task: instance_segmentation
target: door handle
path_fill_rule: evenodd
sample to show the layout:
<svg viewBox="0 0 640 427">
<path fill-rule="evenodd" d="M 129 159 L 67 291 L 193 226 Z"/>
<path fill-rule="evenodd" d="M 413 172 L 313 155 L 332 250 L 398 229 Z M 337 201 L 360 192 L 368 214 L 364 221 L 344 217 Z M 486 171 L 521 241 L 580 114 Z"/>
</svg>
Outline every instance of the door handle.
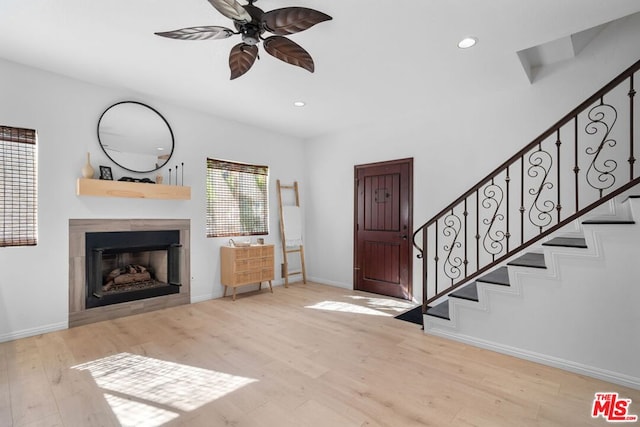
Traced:
<svg viewBox="0 0 640 427">
<path fill-rule="evenodd" d="M 406 235 L 399 235 L 398 237 L 402 238 L 403 240 L 407 240 L 408 236 Z"/>
</svg>

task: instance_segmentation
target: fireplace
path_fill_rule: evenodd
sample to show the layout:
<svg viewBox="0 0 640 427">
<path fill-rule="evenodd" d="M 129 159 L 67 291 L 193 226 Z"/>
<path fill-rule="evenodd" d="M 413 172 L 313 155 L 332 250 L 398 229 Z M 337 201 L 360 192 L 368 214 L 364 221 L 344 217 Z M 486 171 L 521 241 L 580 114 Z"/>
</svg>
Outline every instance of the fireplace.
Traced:
<svg viewBox="0 0 640 427">
<path fill-rule="evenodd" d="M 180 234 L 178 230 L 154 231 L 91 232 L 85 234 L 86 258 L 86 307 L 90 308 L 172 294 L 179 292 L 180 280 Z"/>
<path fill-rule="evenodd" d="M 186 219 L 69 219 L 69 327 L 132 315 L 190 303 L 190 221 Z"/>
</svg>

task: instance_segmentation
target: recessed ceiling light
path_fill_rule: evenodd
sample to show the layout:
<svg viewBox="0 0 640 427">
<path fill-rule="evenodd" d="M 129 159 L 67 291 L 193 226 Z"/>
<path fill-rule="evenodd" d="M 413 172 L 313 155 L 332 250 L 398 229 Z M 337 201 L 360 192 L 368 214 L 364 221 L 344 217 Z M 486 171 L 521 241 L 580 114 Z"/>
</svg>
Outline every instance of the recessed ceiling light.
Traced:
<svg viewBox="0 0 640 427">
<path fill-rule="evenodd" d="M 294 106 L 299 107 L 303 107 L 307 104 L 303 101 L 295 101 L 293 104 Z"/>
<path fill-rule="evenodd" d="M 478 39 L 474 37 L 466 37 L 459 42 L 458 45 L 459 48 L 464 49 L 470 48 L 474 46 L 477 43 Z"/>
</svg>

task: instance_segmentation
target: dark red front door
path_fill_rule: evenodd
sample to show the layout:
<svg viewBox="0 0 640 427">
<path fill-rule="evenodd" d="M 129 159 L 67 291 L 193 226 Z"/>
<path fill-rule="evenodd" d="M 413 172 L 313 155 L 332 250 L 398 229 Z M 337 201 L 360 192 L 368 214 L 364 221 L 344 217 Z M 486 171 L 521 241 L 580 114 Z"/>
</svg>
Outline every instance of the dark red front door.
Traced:
<svg viewBox="0 0 640 427">
<path fill-rule="evenodd" d="M 355 289 L 406 299 L 412 299 L 411 277 L 412 273 L 412 248 L 410 241 L 412 230 L 412 158 L 393 161 L 356 166 L 355 228 L 354 285 Z"/>
</svg>

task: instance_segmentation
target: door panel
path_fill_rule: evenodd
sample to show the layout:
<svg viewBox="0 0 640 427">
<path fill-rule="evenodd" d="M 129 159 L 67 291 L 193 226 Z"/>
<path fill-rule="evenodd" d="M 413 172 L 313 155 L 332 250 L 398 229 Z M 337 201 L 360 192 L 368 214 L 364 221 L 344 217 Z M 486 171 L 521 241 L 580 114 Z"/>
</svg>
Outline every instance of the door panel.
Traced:
<svg viewBox="0 0 640 427">
<path fill-rule="evenodd" d="M 412 228 L 412 158 L 394 161 L 356 166 L 355 170 L 356 178 L 354 265 L 354 284 L 355 289 L 411 300 L 412 294 L 411 278 L 412 268 L 412 247 L 409 239 Z"/>
<path fill-rule="evenodd" d="M 364 252 L 363 257 L 365 260 L 364 265 L 363 276 L 365 280 L 371 280 L 389 283 L 398 286 L 401 282 L 399 265 L 401 261 L 400 252 L 400 245 L 386 243 L 366 241 L 364 244 Z"/>
</svg>

